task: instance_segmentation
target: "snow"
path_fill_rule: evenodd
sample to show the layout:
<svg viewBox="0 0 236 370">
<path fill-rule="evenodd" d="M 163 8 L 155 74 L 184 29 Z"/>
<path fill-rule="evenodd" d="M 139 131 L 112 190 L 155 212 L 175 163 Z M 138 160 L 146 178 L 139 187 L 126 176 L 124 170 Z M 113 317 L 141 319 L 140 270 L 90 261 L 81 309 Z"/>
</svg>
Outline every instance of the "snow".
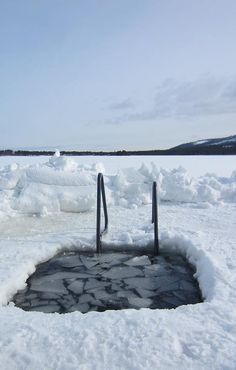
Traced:
<svg viewBox="0 0 236 370">
<path fill-rule="evenodd" d="M 235 156 L 228 155 L 220 156 L 219 155 L 213 156 L 204 156 L 196 155 L 198 156 L 191 155 L 193 156 L 127 156 L 123 157 L 117 156 L 78 156 L 72 157 L 76 162 L 86 168 L 88 166 L 95 166 L 98 172 L 113 174 L 113 175 L 117 173 L 120 168 L 130 168 L 139 169 L 142 163 L 149 167 L 150 167 L 153 162 L 158 168 L 171 169 L 180 167 L 180 165 L 186 169 L 190 176 L 201 176 L 208 172 L 214 173 L 218 176 L 230 176 L 233 170 L 235 170 Z M 38 165 L 48 162 L 49 158 L 48 156 L 28 156 L 27 158 L 20 156 L 2 156 L 0 159 L 0 167 L 11 165 L 15 166 L 17 162 L 18 166 Z"/>
<path fill-rule="evenodd" d="M 100 165 L 81 165 L 73 158 L 60 157 L 57 152 L 54 157 L 50 158 L 44 163 L 39 163 L 30 166 L 15 164 L 5 166 L 0 171 L 0 212 L 6 215 L 17 213 L 44 216 L 61 212 L 87 212 L 93 209 L 95 205 L 96 185 L 96 174 L 104 167 Z M 192 202 L 204 207 L 222 202 L 236 202 L 235 185 L 235 175 L 234 171 L 228 178 L 222 177 L 209 173 L 197 178 L 190 176 L 182 166 L 170 170 L 159 168 L 152 162 L 150 166 L 143 164 L 137 169 L 133 168 L 122 168 L 114 175 L 109 175 L 105 178 L 109 203 L 128 208 L 135 208 L 151 202 L 151 183 L 155 180 L 158 184 L 160 200 L 175 202 Z"/>
<path fill-rule="evenodd" d="M 196 158 L 185 167 L 186 158 L 175 158 L 176 165 L 163 166 L 163 158 L 130 158 L 104 158 L 104 165 L 91 163 L 97 159 L 71 158 L 62 158 L 58 154 L 54 157 L 45 159 L 13 158 L 18 164 L 11 163 L 12 159 L 3 158 L 1 162 L 7 165 L 0 168 L 0 334 L 0 353 L 1 367 L 5 370 L 20 369 L 154 369 L 235 369 L 236 357 L 236 310 L 236 184 L 235 159 L 226 157 L 218 160 L 217 172 L 215 157 Z M 169 310 L 152 310 L 148 309 L 82 313 L 74 312 L 63 315 L 38 312 L 26 312 L 9 303 L 17 290 L 25 288 L 26 279 L 35 271 L 36 264 L 46 261 L 61 251 L 87 250 L 95 245 L 95 213 L 96 175 L 102 168 L 105 175 L 105 181 L 108 198 L 109 232 L 104 238 L 104 248 L 118 248 L 122 245 L 128 248 L 152 248 L 153 226 L 151 222 L 151 182 L 158 181 L 159 197 L 159 208 L 160 246 L 163 251 L 178 250 L 196 267 L 196 274 L 204 299 L 203 303 L 183 306 Z M 135 284 L 146 293 L 145 302 L 136 301 L 137 307 L 147 305 L 150 298 L 142 277 L 126 277 L 130 284 Z M 146 264 L 145 269 L 150 279 L 155 279 L 155 270 Z M 59 293 L 61 288 L 55 276 L 51 286 Z M 55 303 L 51 302 L 42 309 L 48 312 L 53 311 Z M 80 302 L 80 309 L 86 311 L 87 302 Z M 101 299 L 102 292 L 97 290 L 97 299 Z M 206 173 L 199 173 L 202 163 Z M 135 268 L 137 260 L 127 267 Z M 104 255 L 104 264 L 108 257 Z"/>
<path fill-rule="evenodd" d="M 228 138 L 221 140 L 211 143 L 209 144 L 212 145 L 218 145 L 230 143 L 234 143 L 236 142 L 236 138 L 235 136 L 232 138 Z"/>
<path fill-rule="evenodd" d="M 208 142 L 208 140 L 200 140 L 195 142 L 194 141 L 193 145 L 198 145 L 203 144 Z"/>
</svg>

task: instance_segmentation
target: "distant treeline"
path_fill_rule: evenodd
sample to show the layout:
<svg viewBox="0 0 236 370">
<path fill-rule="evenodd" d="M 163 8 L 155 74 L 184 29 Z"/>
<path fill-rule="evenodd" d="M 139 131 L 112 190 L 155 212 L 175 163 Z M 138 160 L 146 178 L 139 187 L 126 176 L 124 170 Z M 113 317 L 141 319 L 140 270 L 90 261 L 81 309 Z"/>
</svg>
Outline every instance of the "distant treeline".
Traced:
<svg viewBox="0 0 236 370">
<path fill-rule="evenodd" d="M 142 156 L 149 155 L 147 156 L 164 155 L 236 155 L 236 146 L 229 147 L 231 146 L 226 147 L 220 146 L 207 145 L 202 147 L 194 146 L 182 148 L 183 147 L 176 147 L 164 150 L 134 150 L 104 151 L 60 151 L 60 155 L 75 156 L 135 156 Z M 23 150 L 12 150 L 9 149 L 5 150 L 0 150 L 0 156 L 50 156 L 54 155 L 55 151 Z"/>
</svg>

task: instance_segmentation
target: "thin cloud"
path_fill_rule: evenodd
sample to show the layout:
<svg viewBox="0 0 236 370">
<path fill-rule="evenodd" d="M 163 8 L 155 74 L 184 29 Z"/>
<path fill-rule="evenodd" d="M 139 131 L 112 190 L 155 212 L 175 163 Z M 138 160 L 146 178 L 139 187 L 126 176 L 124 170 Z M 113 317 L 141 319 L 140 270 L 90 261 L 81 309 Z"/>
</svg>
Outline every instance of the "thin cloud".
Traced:
<svg viewBox="0 0 236 370">
<path fill-rule="evenodd" d="M 133 109 L 135 105 L 134 104 L 131 100 L 132 99 L 128 98 L 123 100 L 109 105 L 109 109 L 112 110 L 120 110 Z"/>
<path fill-rule="evenodd" d="M 152 106 L 150 109 L 122 115 L 113 119 L 112 122 L 121 123 L 127 121 L 141 121 L 170 118 L 175 119 L 201 117 L 212 115 L 219 115 L 236 113 L 236 79 L 234 78 L 230 80 L 223 79 L 218 79 L 208 76 L 192 81 L 182 82 L 178 82 L 172 79 L 166 80 L 156 88 L 156 92 Z"/>
</svg>

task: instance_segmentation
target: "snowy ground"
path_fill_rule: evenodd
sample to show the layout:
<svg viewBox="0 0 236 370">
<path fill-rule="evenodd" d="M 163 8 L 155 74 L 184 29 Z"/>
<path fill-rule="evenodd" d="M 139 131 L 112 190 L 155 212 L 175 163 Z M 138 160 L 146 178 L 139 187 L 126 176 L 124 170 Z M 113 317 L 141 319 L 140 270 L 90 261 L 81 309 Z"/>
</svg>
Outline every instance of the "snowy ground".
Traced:
<svg viewBox="0 0 236 370">
<path fill-rule="evenodd" d="M 236 207 L 236 175 L 233 157 L 218 158 L 218 168 L 214 157 L 195 158 L 191 168 L 191 159 L 155 157 L 151 166 L 149 157 L 135 158 L 105 158 L 105 172 L 102 165 L 91 165 L 97 158 L 70 158 L 54 157 L 33 159 L 35 164 L 27 165 L 29 158 L 13 158 L 20 165 L 12 164 L 12 158 L 3 158 L 0 173 L 0 318 L 0 359 L 2 369 L 177 369 L 236 369 L 236 363 Z M 152 180 L 157 180 L 159 190 L 160 236 L 162 249 L 179 249 L 196 267 L 198 280 L 206 302 L 200 304 L 184 306 L 171 310 L 129 310 L 82 314 L 75 312 L 63 315 L 34 312 L 25 312 L 11 304 L 7 304 L 18 289 L 24 288 L 25 282 L 38 263 L 47 260 L 61 250 L 77 250 L 94 247 L 96 172 L 104 171 L 109 208 L 109 232 L 105 239 L 105 247 L 123 245 L 142 247 L 150 246 L 153 238 L 151 219 L 150 193 Z M 212 173 L 199 177 L 203 161 L 205 172 Z M 125 170 L 130 164 L 132 169 Z M 178 165 L 188 168 L 186 171 Z"/>
</svg>

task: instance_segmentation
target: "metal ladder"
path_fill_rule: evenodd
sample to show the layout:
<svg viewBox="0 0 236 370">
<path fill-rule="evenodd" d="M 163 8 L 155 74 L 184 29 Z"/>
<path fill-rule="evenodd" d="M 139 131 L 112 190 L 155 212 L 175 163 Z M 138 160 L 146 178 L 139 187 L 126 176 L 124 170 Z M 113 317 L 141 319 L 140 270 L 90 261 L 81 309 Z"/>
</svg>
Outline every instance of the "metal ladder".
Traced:
<svg viewBox="0 0 236 370">
<path fill-rule="evenodd" d="M 103 174 L 99 173 L 97 177 L 97 201 L 96 234 L 96 252 L 100 255 L 102 252 L 102 237 L 108 230 L 108 215 L 106 198 L 104 180 Z M 152 190 L 152 222 L 154 225 L 154 255 L 158 255 L 159 251 L 158 225 L 158 218 L 157 195 L 157 183 L 153 181 Z M 103 230 L 101 230 L 101 209 L 103 206 L 104 220 L 105 225 Z"/>
</svg>

